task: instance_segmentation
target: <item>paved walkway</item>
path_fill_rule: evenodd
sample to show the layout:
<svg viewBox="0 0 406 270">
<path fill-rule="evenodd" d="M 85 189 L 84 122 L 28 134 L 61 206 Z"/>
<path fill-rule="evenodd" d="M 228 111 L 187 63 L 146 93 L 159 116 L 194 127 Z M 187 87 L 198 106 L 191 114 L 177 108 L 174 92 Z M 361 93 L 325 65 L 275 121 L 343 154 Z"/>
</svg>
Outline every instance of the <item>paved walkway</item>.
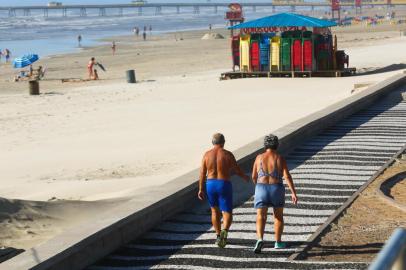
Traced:
<svg viewBox="0 0 406 270">
<path fill-rule="evenodd" d="M 261 255 L 253 254 L 252 249 L 256 241 L 255 226 L 255 215 L 252 198 L 234 209 L 234 222 L 231 228 L 227 247 L 223 250 L 214 245 L 214 232 L 210 222 L 209 210 L 198 208 L 182 213 L 163 223 L 135 242 L 125 246 L 105 258 L 87 270 L 162 269 L 272 269 L 365 269 L 368 265 L 361 263 L 297 262 L 286 261 L 288 257 L 316 231 L 328 218 L 337 209 L 406 143 L 406 102 L 394 103 L 389 100 L 384 100 L 374 106 L 350 117 L 300 146 L 287 157 L 288 162 L 298 192 L 299 202 L 298 206 L 292 206 L 288 190 L 285 212 L 285 228 L 283 238 L 288 244 L 288 248 L 281 250 L 273 250 L 273 235 L 268 233 L 273 231 L 273 224 L 267 226 L 266 230 L 268 242 Z"/>
</svg>

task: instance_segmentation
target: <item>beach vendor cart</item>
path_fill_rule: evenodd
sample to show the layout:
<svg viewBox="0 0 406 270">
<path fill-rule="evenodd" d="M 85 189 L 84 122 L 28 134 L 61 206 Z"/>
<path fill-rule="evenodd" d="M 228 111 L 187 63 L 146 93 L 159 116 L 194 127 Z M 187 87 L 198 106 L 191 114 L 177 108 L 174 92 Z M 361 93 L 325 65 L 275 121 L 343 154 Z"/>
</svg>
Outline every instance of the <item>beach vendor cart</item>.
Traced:
<svg viewBox="0 0 406 270">
<path fill-rule="evenodd" d="M 238 55 L 240 59 L 239 71 L 226 72 L 222 74 L 221 78 L 226 79 L 252 77 L 309 77 L 316 76 L 331 77 L 346 76 L 354 74 L 356 70 L 348 67 L 349 61 L 349 56 L 342 50 L 338 50 L 337 45 L 337 39 L 331 34 L 331 27 L 338 26 L 335 22 L 311 17 L 293 13 L 282 13 L 230 26 L 232 44 L 237 44 L 237 40 L 239 40 L 239 53 L 236 51 L 238 47 L 235 45 L 232 46 L 232 56 Z"/>
</svg>

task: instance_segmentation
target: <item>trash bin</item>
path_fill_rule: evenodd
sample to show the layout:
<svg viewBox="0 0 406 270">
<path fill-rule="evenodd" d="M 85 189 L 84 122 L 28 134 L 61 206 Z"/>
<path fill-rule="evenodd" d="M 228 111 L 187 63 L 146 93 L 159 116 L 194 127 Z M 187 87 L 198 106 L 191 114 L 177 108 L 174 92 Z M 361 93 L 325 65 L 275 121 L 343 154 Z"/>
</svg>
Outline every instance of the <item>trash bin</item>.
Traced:
<svg viewBox="0 0 406 270">
<path fill-rule="evenodd" d="M 39 87 L 39 82 L 36 80 L 30 80 L 29 83 L 29 91 L 30 95 L 38 95 L 40 94 Z"/>
<path fill-rule="evenodd" d="M 130 83 L 136 83 L 135 71 L 133 70 L 127 70 L 126 72 L 127 82 Z"/>
</svg>

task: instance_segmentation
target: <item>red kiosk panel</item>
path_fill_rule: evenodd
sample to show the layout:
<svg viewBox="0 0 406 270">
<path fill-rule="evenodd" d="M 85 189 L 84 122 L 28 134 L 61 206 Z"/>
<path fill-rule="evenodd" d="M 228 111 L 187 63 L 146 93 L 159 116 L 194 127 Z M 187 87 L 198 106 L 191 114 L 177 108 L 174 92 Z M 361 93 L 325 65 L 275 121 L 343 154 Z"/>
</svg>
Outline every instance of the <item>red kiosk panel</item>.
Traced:
<svg viewBox="0 0 406 270">
<path fill-rule="evenodd" d="M 293 54 L 292 59 L 293 70 L 298 71 L 302 71 L 302 43 L 300 39 L 296 39 L 295 41 L 294 39 L 292 46 L 292 50 Z"/>
<path fill-rule="evenodd" d="M 311 71 L 312 69 L 313 64 L 312 59 L 313 61 L 313 55 L 312 51 L 313 51 L 312 45 L 312 41 L 310 40 L 304 40 L 303 45 L 303 70 L 306 71 Z"/>
<path fill-rule="evenodd" d="M 259 41 L 253 41 L 252 40 L 250 53 L 251 53 L 250 57 L 251 61 L 251 67 L 252 71 L 260 71 L 260 52 Z"/>
</svg>

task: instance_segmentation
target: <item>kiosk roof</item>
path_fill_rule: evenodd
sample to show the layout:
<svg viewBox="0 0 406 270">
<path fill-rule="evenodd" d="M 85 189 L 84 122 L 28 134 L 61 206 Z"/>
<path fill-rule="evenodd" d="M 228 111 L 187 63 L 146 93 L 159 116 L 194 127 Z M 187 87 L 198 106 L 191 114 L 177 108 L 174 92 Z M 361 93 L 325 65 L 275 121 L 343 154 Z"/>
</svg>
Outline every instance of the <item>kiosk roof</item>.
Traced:
<svg viewBox="0 0 406 270">
<path fill-rule="evenodd" d="M 282 13 L 270 16 L 269 16 L 254 20 L 242 23 L 228 28 L 231 29 L 255 28 L 270 27 L 317 27 L 322 28 L 336 26 L 336 23 L 328 20 L 324 20 L 312 17 L 297 14 L 293 13 Z"/>
</svg>

